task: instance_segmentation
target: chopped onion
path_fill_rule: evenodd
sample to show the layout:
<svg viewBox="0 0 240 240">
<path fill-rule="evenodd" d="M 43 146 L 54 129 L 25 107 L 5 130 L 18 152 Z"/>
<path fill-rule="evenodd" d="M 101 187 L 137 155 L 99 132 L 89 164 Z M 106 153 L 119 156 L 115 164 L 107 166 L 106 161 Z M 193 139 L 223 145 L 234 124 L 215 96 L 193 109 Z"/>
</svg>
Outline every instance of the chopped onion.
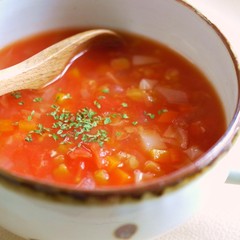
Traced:
<svg viewBox="0 0 240 240">
<path fill-rule="evenodd" d="M 188 138 L 187 131 L 185 129 L 175 126 L 169 126 L 165 131 L 163 135 L 164 138 L 163 139 L 164 142 L 167 143 L 174 145 L 177 145 L 182 148 L 186 149 L 188 145 Z"/>
<path fill-rule="evenodd" d="M 185 151 L 185 152 L 191 160 L 194 160 L 201 156 L 203 153 L 203 151 L 199 149 L 200 148 L 196 146 L 192 146 L 190 147 L 186 150 Z"/>
<path fill-rule="evenodd" d="M 134 171 L 134 175 L 135 183 L 139 183 L 142 182 L 143 178 L 143 172 L 137 169 Z"/>
<path fill-rule="evenodd" d="M 136 55 L 134 56 L 133 56 L 132 60 L 132 64 L 136 66 L 143 65 L 158 63 L 159 61 L 160 60 L 154 57 L 142 55 Z"/>
<path fill-rule="evenodd" d="M 159 86 L 156 88 L 159 93 L 164 96 L 167 101 L 172 104 L 179 104 L 188 103 L 188 99 L 187 95 L 184 91 L 173 89 L 168 88 Z"/>
<path fill-rule="evenodd" d="M 121 150 L 118 154 L 118 157 L 122 160 L 124 160 L 125 164 L 127 164 L 131 169 L 135 169 L 139 167 L 139 162 L 136 157 L 136 156 L 133 155 L 122 151 Z"/>
<path fill-rule="evenodd" d="M 166 149 L 166 145 L 163 140 L 161 136 L 156 132 L 151 130 L 147 130 L 141 129 L 139 133 L 143 144 L 146 149 L 150 151 L 150 150 L 155 148 L 160 149 Z"/>
<path fill-rule="evenodd" d="M 153 87 L 157 84 L 157 80 L 147 79 L 145 78 L 141 80 L 139 84 L 139 88 L 142 90 L 149 90 L 153 89 Z"/>
<path fill-rule="evenodd" d="M 90 190 L 95 188 L 95 183 L 94 179 L 90 176 L 88 177 L 83 178 L 78 187 L 83 189 Z"/>
</svg>

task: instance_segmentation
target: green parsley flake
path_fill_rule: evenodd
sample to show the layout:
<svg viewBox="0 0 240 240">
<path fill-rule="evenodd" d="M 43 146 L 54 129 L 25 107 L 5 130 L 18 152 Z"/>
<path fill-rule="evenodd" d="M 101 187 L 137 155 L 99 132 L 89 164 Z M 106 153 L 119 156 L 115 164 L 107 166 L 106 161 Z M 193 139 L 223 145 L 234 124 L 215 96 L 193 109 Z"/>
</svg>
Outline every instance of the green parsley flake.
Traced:
<svg viewBox="0 0 240 240">
<path fill-rule="evenodd" d="M 34 141 L 33 140 L 31 134 L 29 134 L 25 137 L 25 141 L 30 142 Z"/>
<path fill-rule="evenodd" d="M 99 110 L 101 108 L 101 104 L 99 102 L 95 100 L 94 103 L 94 104 Z"/>
<path fill-rule="evenodd" d="M 11 94 L 14 98 L 18 99 L 22 97 L 21 92 L 15 91 L 17 92 L 12 92 Z"/>
<path fill-rule="evenodd" d="M 128 108 L 128 104 L 124 102 L 121 104 L 121 105 L 126 108 L 127 106 Z"/>
<path fill-rule="evenodd" d="M 106 97 L 101 95 L 99 96 L 98 97 L 99 100 L 104 99 L 106 99 Z"/>
<path fill-rule="evenodd" d="M 17 104 L 21 106 L 25 104 L 24 103 L 23 101 L 19 101 L 21 102 L 17 102 L 19 103 Z"/>
<path fill-rule="evenodd" d="M 56 142 L 59 138 L 57 134 L 51 134 L 50 136 L 51 136 Z"/>
<path fill-rule="evenodd" d="M 133 120 L 132 125 L 136 126 L 138 123 L 138 121 L 134 121 Z"/>
<path fill-rule="evenodd" d="M 29 116 L 27 118 L 28 121 L 31 121 L 32 120 L 35 113 L 34 109 Z"/>
<path fill-rule="evenodd" d="M 150 119 L 154 119 L 155 118 L 155 114 L 151 113 L 144 112 L 144 114 L 150 118 Z"/>
<path fill-rule="evenodd" d="M 130 117 L 125 113 L 123 114 L 122 115 L 123 120 L 124 119 L 128 119 Z"/>
<path fill-rule="evenodd" d="M 37 97 L 33 99 L 33 102 L 37 103 L 38 102 L 42 102 L 43 99 L 41 97 Z"/>
<path fill-rule="evenodd" d="M 112 118 L 108 117 L 104 119 L 104 124 L 106 125 L 111 123 L 111 119 Z"/>
<path fill-rule="evenodd" d="M 61 139 L 61 144 L 72 143 L 71 140 L 76 140 L 80 139 L 80 143 L 76 146 L 81 146 L 82 142 L 90 143 L 91 142 L 97 142 L 102 148 L 104 142 L 108 141 L 108 135 L 106 131 L 102 129 L 97 128 L 102 121 L 105 125 L 111 122 L 111 118 L 104 118 L 98 115 L 92 109 L 84 108 L 80 110 L 75 113 L 70 112 L 63 109 L 61 110 L 59 106 L 55 105 L 52 105 L 53 111 L 47 114 L 50 117 L 54 119 L 54 122 L 50 128 L 45 127 L 41 124 L 39 124 L 37 129 L 29 132 L 29 134 L 37 134 L 41 135 L 45 132 L 48 132 L 48 136 L 53 138 L 56 141 Z"/>
<path fill-rule="evenodd" d="M 168 112 L 168 110 L 166 109 L 160 109 L 162 110 L 158 110 L 158 114 L 160 115 L 166 112 Z"/>
<path fill-rule="evenodd" d="M 102 91 L 102 93 L 104 93 L 108 94 L 110 92 L 109 88 L 103 88 Z"/>
</svg>

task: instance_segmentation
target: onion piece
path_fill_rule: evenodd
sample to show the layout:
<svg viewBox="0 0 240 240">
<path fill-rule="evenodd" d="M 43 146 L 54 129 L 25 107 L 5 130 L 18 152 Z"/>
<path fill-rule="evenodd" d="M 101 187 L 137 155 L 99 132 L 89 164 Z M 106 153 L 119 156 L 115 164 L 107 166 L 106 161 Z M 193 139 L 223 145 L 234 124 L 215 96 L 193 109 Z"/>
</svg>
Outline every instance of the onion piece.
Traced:
<svg viewBox="0 0 240 240">
<path fill-rule="evenodd" d="M 149 151 L 153 149 L 166 149 L 166 145 L 163 140 L 163 139 L 156 131 L 150 130 L 141 129 L 139 132 L 142 142 L 145 148 L 145 149 Z"/>
<path fill-rule="evenodd" d="M 138 169 L 137 168 L 134 172 L 134 175 L 135 183 L 139 183 L 142 182 L 143 178 L 143 172 Z"/>
<path fill-rule="evenodd" d="M 76 188 L 90 190 L 94 189 L 96 184 L 95 183 L 95 182 L 92 176 L 88 176 L 84 178 L 83 178 Z"/>
<path fill-rule="evenodd" d="M 169 102 L 167 103 L 176 104 L 184 104 L 188 103 L 188 98 L 187 94 L 183 91 L 174 89 L 172 89 L 165 87 L 159 86 L 155 89 Z"/>
<path fill-rule="evenodd" d="M 196 146 L 193 146 L 189 147 L 189 148 L 185 150 L 185 152 L 191 160 L 195 160 L 200 157 L 203 153 L 203 151 Z"/>
<path fill-rule="evenodd" d="M 153 89 L 153 87 L 157 84 L 157 80 L 147 79 L 145 78 L 141 80 L 139 84 L 139 88 L 142 90 L 149 90 Z"/>
<path fill-rule="evenodd" d="M 135 66 L 146 65 L 150 64 L 159 63 L 159 59 L 154 57 L 142 55 L 134 55 L 132 59 L 132 64 Z"/>
<path fill-rule="evenodd" d="M 173 144 L 171 145 L 176 145 L 184 149 L 186 149 L 188 145 L 188 138 L 187 131 L 185 129 L 175 126 L 170 125 L 165 131 L 163 134 L 163 141 L 166 143 Z"/>
<path fill-rule="evenodd" d="M 138 161 L 136 156 L 122 151 L 120 151 L 117 155 L 119 159 L 120 159 L 132 169 L 137 169 L 139 166 L 139 161 Z"/>
</svg>

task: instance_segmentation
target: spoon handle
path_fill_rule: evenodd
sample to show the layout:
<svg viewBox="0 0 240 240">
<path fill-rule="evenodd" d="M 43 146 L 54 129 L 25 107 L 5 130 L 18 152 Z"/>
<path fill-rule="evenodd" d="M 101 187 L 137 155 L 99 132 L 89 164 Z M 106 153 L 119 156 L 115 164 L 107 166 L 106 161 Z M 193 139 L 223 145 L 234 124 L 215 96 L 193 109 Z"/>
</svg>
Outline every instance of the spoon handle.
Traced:
<svg viewBox="0 0 240 240">
<path fill-rule="evenodd" d="M 47 48 L 33 56 L 24 61 L 20 63 L 5 69 L 0 70 L 0 96 L 7 93 L 19 90 L 26 89 L 37 89 L 46 86 L 59 78 L 66 68 L 72 61 L 81 55 L 86 51 L 88 46 L 97 36 L 104 35 L 112 35 L 117 37 L 116 33 L 110 30 L 100 29 L 98 30 L 92 30 L 84 32 L 74 35 L 59 42 Z"/>
</svg>

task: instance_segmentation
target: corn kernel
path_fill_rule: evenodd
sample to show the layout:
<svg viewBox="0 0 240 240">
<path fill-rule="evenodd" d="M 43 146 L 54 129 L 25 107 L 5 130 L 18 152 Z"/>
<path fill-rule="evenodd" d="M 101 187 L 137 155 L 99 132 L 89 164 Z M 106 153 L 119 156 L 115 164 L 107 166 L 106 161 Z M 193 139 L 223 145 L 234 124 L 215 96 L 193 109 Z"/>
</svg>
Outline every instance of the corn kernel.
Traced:
<svg viewBox="0 0 240 240">
<path fill-rule="evenodd" d="M 68 179 L 70 175 L 70 173 L 67 167 L 64 163 L 61 163 L 53 172 L 54 177 L 59 180 L 61 180 Z"/>
<path fill-rule="evenodd" d="M 97 184 L 103 185 L 107 183 L 109 179 L 109 175 L 107 171 L 103 169 L 101 169 L 94 172 L 94 180 L 95 180 Z"/>
<path fill-rule="evenodd" d="M 36 123 L 35 123 L 31 121 L 20 120 L 18 126 L 20 130 L 27 131 L 31 131 L 35 129 L 36 129 Z"/>
</svg>

